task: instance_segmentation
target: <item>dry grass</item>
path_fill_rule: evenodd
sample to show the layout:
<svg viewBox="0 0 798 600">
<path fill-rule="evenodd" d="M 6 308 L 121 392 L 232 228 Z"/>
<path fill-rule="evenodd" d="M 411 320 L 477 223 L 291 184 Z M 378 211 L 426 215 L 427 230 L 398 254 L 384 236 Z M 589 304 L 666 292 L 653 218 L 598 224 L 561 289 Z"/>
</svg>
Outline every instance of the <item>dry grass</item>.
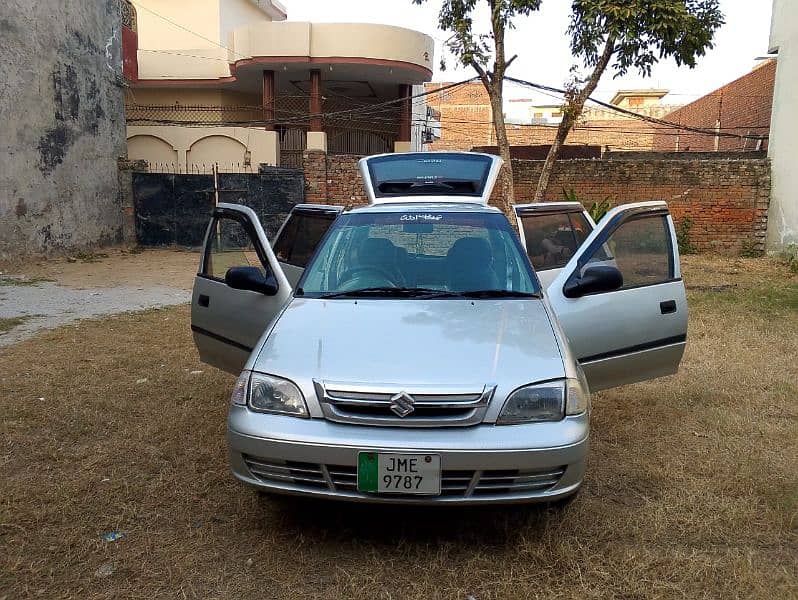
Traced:
<svg viewBox="0 0 798 600">
<path fill-rule="evenodd" d="M 180 308 L 128 315 L 67 327 L 0 351 L 0 407 L 2 418 L 0 521 L 0 597 L 95 598 L 469 598 L 598 598 L 703 597 L 785 598 L 798 596 L 798 321 L 796 280 L 782 267 L 765 260 L 727 260 L 690 257 L 685 267 L 692 309 L 687 356 L 678 376 L 603 393 L 594 398 L 594 430 L 588 477 L 583 494 L 565 511 L 530 506 L 468 509 L 397 509 L 290 500 L 262 500 L 227 474 L 224 439 L 226 403 L 232 379 L 198 363 L 187 325 L 188 309 Z M 115 529 L 126 532 L 121 540 L 105 543 L 100 536 Z"/>
</svg>

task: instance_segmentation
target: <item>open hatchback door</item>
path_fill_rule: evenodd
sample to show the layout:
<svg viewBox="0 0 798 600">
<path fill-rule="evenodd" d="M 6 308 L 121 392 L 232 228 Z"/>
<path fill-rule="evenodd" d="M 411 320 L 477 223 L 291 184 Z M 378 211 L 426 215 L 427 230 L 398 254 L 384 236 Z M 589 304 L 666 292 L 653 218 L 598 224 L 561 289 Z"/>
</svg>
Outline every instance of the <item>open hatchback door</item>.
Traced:
<svg viewBox="0 0 798 600">
<path fill-rule="evenodd" d="M 513 205 L 519 232 L 523 246 L 544 288 L 547 288 L 573 256 L 595 227 L 595 223 L 579 202 L 541 202 L 541 203 Z"/>
<path fill-rule="evenodd" d="M 277 316 L 291 296 L 292 288 L 269 243 L 259 220 L 253 210 L 241 205 L 220 203 L 215 209 L 206 234 L 200 266 L 194 282 L 191 312 L 191 325 L 195 343 L 202 361 L 234 374 L 239 373 L 268 324 Z"/>
<path fill-rule="evenodd" d="M 687 307 L 673 222 L 665 202 L 644 202 L 616 207 L 607 214 L 548 285 L 547 297 L 569 341 L 570 350 L 585 372 L 591 391 L 655 378 L 676 372 L 685 349 L 687 328 Z"/>
</svg>

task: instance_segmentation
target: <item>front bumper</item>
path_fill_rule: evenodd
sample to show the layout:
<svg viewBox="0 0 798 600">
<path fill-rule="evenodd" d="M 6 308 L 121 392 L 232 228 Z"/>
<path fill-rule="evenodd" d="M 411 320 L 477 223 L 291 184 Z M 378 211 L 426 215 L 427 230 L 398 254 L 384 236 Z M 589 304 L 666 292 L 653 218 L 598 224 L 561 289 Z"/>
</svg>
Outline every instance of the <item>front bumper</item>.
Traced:
<svg viewBox="0 0 798 600">
<path fill-rule="evenodd" d="M 320 419 L 305 419 L 256 413 L 244 407 L 232 406 L 228 418 L 228 441 L 231 470 L 239 480 L 262 489 L 275 492 L 362 502 L 420 504 L 458 503 L 476 504 L 548 501 L 566 497 L 576 492 L 582 482 L 588 445 L 588 414 L 565 418 L 561 422 L 502 426 L 484 424 L 472 427 L 428 429 L 374 427 L 340 424 Z M 443 493 L 439 496 L 378 495 L 358 492 L 356 488 L 356 465 L 360 451 L 432 453 L 441 455 Z"/>
</svg>

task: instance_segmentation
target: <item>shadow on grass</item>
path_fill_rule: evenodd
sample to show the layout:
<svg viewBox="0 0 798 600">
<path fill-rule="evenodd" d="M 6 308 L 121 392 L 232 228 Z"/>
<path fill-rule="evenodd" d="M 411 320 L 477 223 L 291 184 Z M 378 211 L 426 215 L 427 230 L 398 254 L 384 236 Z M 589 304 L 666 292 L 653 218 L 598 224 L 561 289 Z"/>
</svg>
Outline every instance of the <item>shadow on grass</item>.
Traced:
<svg viewBox="0 0 798 600">
<path fill-rule="evenodd" d="M 542 503 L 497 505 L 493 506 L 401 506 L 362 504 L 271 495 L 258 498 L 258 526 L 273 527 L 276 520 L 285 528 L 311 537 L 328 541 L 349 541 L 353 539 L 395 545 L 398 539 L 413 543 L 454 541 L 484 546 L 503 546 L 516 540 L 522 535 L 527 539 L 549 526 L 560 524 L 568 511 L 565 506 Z"/>
</svg>

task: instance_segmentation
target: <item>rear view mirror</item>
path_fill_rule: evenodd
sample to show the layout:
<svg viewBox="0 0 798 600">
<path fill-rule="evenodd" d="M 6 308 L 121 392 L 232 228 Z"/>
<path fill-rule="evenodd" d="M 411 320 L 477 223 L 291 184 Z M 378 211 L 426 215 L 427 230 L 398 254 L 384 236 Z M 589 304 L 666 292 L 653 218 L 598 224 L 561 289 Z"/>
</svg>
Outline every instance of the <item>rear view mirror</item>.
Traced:
<svg viewBox="0 0 798 600">
<path fill-rule="evenodd" d="M 610 266 L 592 266 L 585 269 L 581 276 L 576 273 L 573 274 L 566 283 L 563 289 L 564 296 L 568 298 L 577 298 L 588 294 L 613 291 L 623 287 L 623 278 L 622 274 L 616 267 Z"/>
<path fill-rule="evenodd" d="M 276 280 L 273 275 L 264 275 L 261 269 L 254 267 L 233 267 L 228 269 L 225 275 L 225 284 L 234 289 L 246 290 L 258 292 L 268 296 L 272 296 L 276 294 L 278 290 L 278 285 Z"/>
</svg>

